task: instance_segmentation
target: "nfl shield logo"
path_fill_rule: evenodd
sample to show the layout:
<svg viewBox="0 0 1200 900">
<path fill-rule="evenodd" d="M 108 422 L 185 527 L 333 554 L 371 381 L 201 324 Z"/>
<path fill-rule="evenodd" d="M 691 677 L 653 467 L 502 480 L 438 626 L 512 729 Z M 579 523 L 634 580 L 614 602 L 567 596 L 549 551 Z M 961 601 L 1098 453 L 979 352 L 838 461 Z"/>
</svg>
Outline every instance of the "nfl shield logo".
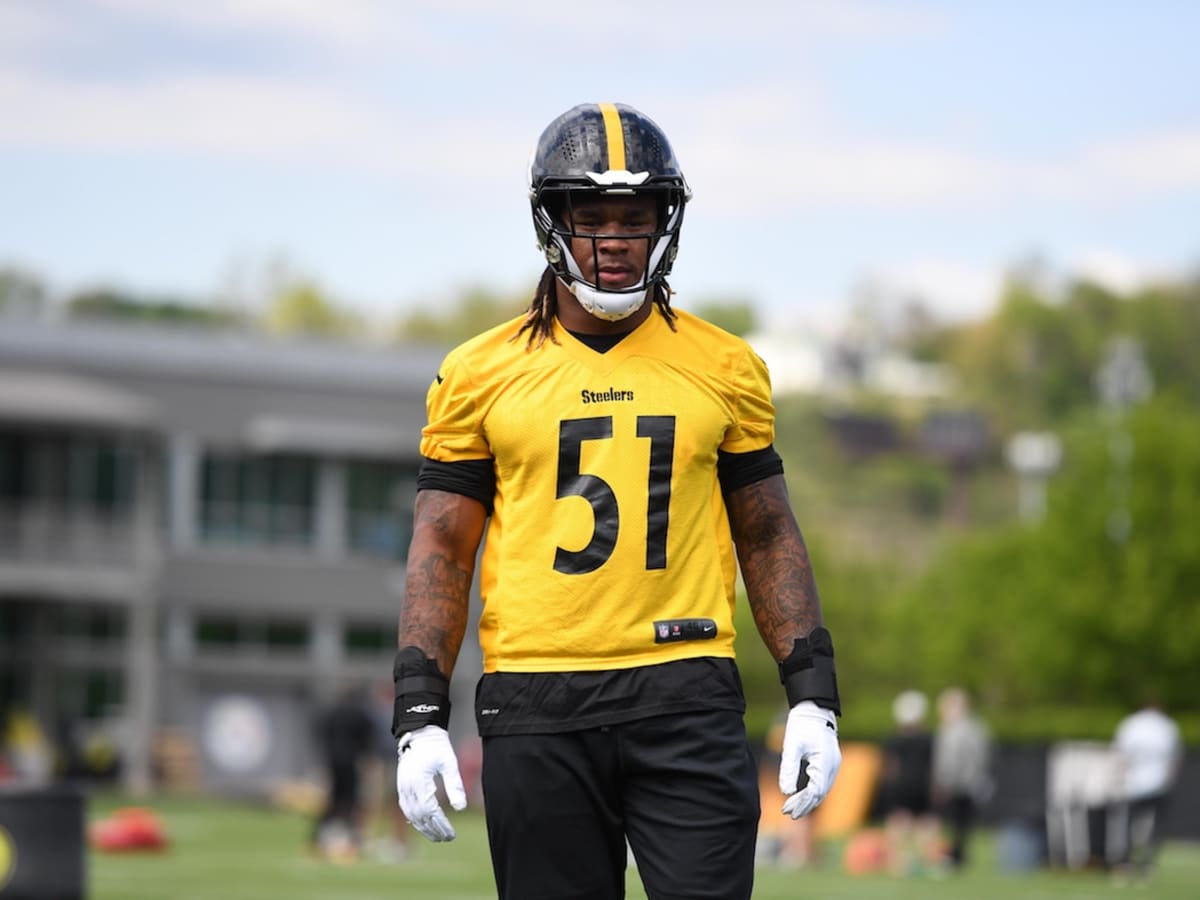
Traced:
<svg viewBox="0 0 1200 900">
<path fill-rule="evenodd" d="M 657 627 L 659 636 L 661 638 L 666 638 L 668 635 L 668 625 L 664 623 L 660 623 Z"/>
</svg>

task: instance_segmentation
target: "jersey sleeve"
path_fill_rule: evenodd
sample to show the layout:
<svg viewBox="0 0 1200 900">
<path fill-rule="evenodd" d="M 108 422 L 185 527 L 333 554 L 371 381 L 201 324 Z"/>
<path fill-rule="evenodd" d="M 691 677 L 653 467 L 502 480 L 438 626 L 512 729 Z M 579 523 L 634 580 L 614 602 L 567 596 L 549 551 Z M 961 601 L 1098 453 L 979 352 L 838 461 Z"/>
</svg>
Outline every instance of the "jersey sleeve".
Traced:
<svg viewBox="0 0 1200 900">
<path fill-rule="evenodd" d="M 491 458 L 492 453 L 484 434 L 480 413 L 481 399 L 469 373 L 456 353 L 451 353 L 443 363 L 428 391 L 426 399 L 427 423 L 422 432 L 420 451 L 422 456 L 444 463 Z"/>
<path fill-rule="evenodd" d="M 736 420 L 726 433 L 719 449 L 727 453 L 745 453 L 770 447 L 774 440 L 774 414 L 769 373 L 764 362 L 747 346 L 733 374 L 734 404 Z"/>
</svg>

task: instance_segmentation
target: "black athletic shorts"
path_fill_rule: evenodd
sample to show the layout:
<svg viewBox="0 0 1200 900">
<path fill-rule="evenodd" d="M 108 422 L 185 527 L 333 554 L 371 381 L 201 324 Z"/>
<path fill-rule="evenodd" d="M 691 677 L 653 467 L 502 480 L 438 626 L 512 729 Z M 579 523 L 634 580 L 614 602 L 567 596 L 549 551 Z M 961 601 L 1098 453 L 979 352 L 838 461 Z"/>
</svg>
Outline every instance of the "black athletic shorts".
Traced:
<svg viewBox="0 0 1200 900">
<path fill-rule="evenodd" d="M 627 839 L 649 900 L 744 900 L 751 896 L 757 828 L 760 810 L 756 768 L 746 738 L 741 713 L 722 709 L 664 715 L 566 733 L 483 737 L 482 783 L 491 855 L 500 900 L 618 900 L 624 896 Z"/>
</svg>

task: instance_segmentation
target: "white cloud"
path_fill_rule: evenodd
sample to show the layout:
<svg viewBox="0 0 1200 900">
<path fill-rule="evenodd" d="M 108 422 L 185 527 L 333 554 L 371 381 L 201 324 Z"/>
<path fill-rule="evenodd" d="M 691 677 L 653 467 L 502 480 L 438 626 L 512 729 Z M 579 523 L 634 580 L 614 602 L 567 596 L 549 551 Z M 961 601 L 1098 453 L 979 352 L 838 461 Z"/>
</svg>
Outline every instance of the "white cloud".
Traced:
<svg viewBox="0 0 1200 900">
<path fill-rule="evenodd" d="M 7 54 L 19 51 L 27 51 L 43 46 L 61 36 L 64 32 L 63 21 L 53 16 L 48 4 L 41 4 L 18 0 L 12 2 L 0 3 L 0 49 Z"/>
<path fill-rule="evenodd" d="M 1083 164 L 1098 184 L 1108 179 L 1125 188 L 1148 190 L 1181 189 L 1200 189 L 1200 130 L 1177 131 L 1135 136 L 1094 146 L 1084 157 Z"/>
<path fill-rule="evenodd" d="M 394 38 L 422 22 L 464 23 L 487 34 L 506 31 L 527 50 L 552 50 L 546 41 L 569 35 L 579 40 L 579 52 L 586 52 L 600 40 L 619 39 L 628 44 L 662 47 L 668 53 L 674 41 L 750 39 L 764 46 L 776 44 L 793 47 L 815 41 L 909 40 L 942 33 L 946 22 L 932 11 L 913 6 L 902 9 L 873 0 L 743 0 L 735 9 L 685 0 L 664 0 L 650 5 L 641 0 L 610 0 L 601 11 L 587 4 L 565 4 L 558 0 L 528 0 L 503 5 L 487 0 L 349 0 L 212 0 L 201 4 L 164 3 L 159 0 L 89 0 L 92 4 L 145 20 L 218 33 L 271 32 L 306 36 L 345 50 L 381 45 L 382 38 Z"/>
<path fill-rule="evenodd" d="M 882 135 L 855 134 L 836 121 L 818 84 L 801 78 L 766 92 L 732 92 L 664 105 L 673 117 L 667 125 L 698 195 L 714 210 L 737 214 L 796 205 L 961 211 L 1042 201 L 1085 205 L 1120 204 L 1143 196 L 1200 189 L 1200 131 L 1163 132 L 1098 143 L 1055 157 L 1020 159 Z M 512 180 L 519 177 L 532 139 L 518 123 L 496 111 L 493 121 L 422 118 L 418 135 L 409 125 L 403 103 L 341 86 L 336 79 L 315 81 L 260 74 L 185 74 L 132 83 L 69 80 L 10 66 L 0 69 L 0 145 L 143 153 L 216 155 L 272 163 L 365 170 L 388 176 Z M 477 171 L 478 130 L 486 124 L 493 159 L 510 159 L 512 175 Z M 26 31 L 42 28 L 34 18 Z"/>
<path fill-rule="evenodd" d="M 1088 279 L 1119 293 L 1129 293 L 1155 282 L 1179 279 L 1184 274 L 1171 267 L 1141 259 L 1136 259 L 1115 249 L 1094 247 L 1077 250 L 1068 254 L 1064 267 L 1068 277 Z"/>
<path fill-rule="evenodd" d="M 335 3 L 324 0 L 206 0 L 202 3 L 164 2 L 160 0 L 90 0 L 94 6 L 123 15 L 144 25 L 166 25 L 211 34 L 268 33 L 278 36 L 301 36 L 346 49 L 375 43 L 385 36 L 394 36 L 396 26 L 408 18 L 398 4 L 371 0 L 339 0 Z"/>
<path fill-rule="evenodd" d="M 1200 130 L 1163 131 L 1100 141 L 1032 158 L 857 130 L 842 120 L 823 83 L 805 70 L 802 53 L 788 80 L 765 86 L 680 95 L 656 85 L 665 120 L 698 196 L 713 210 L 734 214 L 802 206 L 963 212 L 1044 201 L 1085 205 L 1120 204 L 1143 196 L 1200 189 Z M 396 99 L 336 68 L 309 75 L 205 71 L 197 66 L 129 84 L 55 75 L 10 59 L 0 66 L 0 146 L 51 147 L 65 150 L 200 155 L 332 169 L 364 170 L 385 176 L 503 181 L 502 190 L 519 178 L 533 136 L 502 110 L 475 112 L 473 120 L 421 118 L 418 135 L 403 95 Z M 458 16 L 514 54 L 539 49 L 554 32 L 588 35 L 593 45 L 616 37 L 615 29 L 631 40 L 663 41 L 663 35 L 712 38 L 769 52 L 815 40 L 907 40 L 939 34 L 946 24 L 931 12 L 879 3 L 791 3 L 745 0 L 736 13 L 702 5 L 615 0 L 601 17 L 590 7 L 535 2 L 500 8 L 484 0 L 411 0 L 402 5 L 376 0 L 214 0 L 201 4 L 132 0 L 89 0 L 86 6 L 148 29 L 168 27 L 221 36 L 248 33 L 285 41 L 296 37 L 325 47 L 353 66 L 360 52 L 405 53 L 414 46 L 446 68 L 459 65 L 428 36 Z M 60 6 L 18 2 L 0 5 L 0 43 L 51 50 L 82 39 L 80 18 L 47 12 Z M 494 159 L 512 162 L 489 173 L 477 170 L 478 132 L 485 128 Z M 438 78 L 442 71 L 430 65 L 428 78 Z"/>
<path fill-rule="evenodd" d="M 724 48 L 747 43 L 761 53 L 795 53 L 806 46 L 923 39 L 945 33 L 946 21 L 931 11 L 912 6 L 902 9 L 874 0 L 743 0 L 735 10 L 683 0 L 664 0 L 650 5 L 640 0 L 611 0 L 598 15 L 597 7 L 551 0 L 528 0 L 504 5 L 487 0 L 210 0 L 201 3 L 155 0 L 5 0 L 0 3 L 0 50 L 39 51 L 52 55 L 72 46 L 94 46 L 98 41 L 122 49 L 120 38 L 136 41 L 141 34 L 187 34 L 213 40 L 254 38 L 351 66 L 401 57 L 425 60 L 433 70 L 454 63 L 467 46 L 475 58 L 554 54 L 567 34 L 576 40 L 573 54 L 594 54 L 604 42 L 619 41 L 622 50 L 671 53 L 674 47 L 709 45 Z"/>
<path fill-rule="evenodd" d="M 862 293 L 882 315 L 884 310 L 895 310 L 899 308 L 893 301 L 918 300 L 939 318 L 949 321 L 969 320 L 988 313 L 1000 298 L 1015 261 L 973 262 L 926 257 L 906 260 L 879 267 L 868 275 Z M 1044 261 L 1033 273 L 1039 280 L 1039 287 L 1053 297 L 1074 279 L 1087 279 L 1120 294 L 1126 294 L 1158 281 L 1178 279 L 1182 274 L 1177 268 L 1134 257 L 1110 248 L 1093 247 L 1066 251 L 1059 262 Z"/>
<path fill-rule="evenodd" d="M 889 266 L 883 266 L 868 277 L 871 292 L 887 297 L 919 300 L 940 317 L 956 320 L 974 317 L 992 308 L 999 297 L 1004 281 L 1005 264 L 975 264 L 952 260 L 932 258 L 915 258 Z"/>
<path fill-rule="evenodd" d="M 824 204 L 886 209 L 977 210 L 1044 202 L 1068 204 L 1084 207 L 1119 205 L 1149 196 L 1200 189 L 1200 131 L 1133 135 L 1123 141 L 1088 144 L 1078 151 L 1031 159 L 1005 156 L 987 151 L 971 151 L 891 137 L 851 134 L 820 114 L 820 105 L 808 107 L 813 113 L 804 128 L 787 123 L 805 117 L 779 106 L 772 116 L 769 106 L 749 97 L 742 109 L 762 117 L 755 123 L 745 118 L 724 123 L 708 118 L 685 138 L 689 152 L 684 161 L 694 186 L 725 212 L 752 212 L 787 204 Z M 748 174 L 770 173 L 768 190 L 747 191 Z"/>
<path fill-rule="evenodd" d="M 64 148 L 69 150 L 218 157 L 313 167 L 366 171 L 385 176 L 446 177 L 451 174 L 468 181 L 490 175 L 477 170 L 471 123 L 452 120 L 422 123 L 419 141 L 407 127 L 403 116 L 363 98 L 354 98 L 322 85 L 257 78 L 190 76 L 129 86 L 66 83 L 0 71 L 0 105 L 7 113 L 0 120 L 0 145 Z M 508 137 L 496 127 L 489 139 L 516 160 L 523 159 L 529 143 L 526 135 Z"/>
</svg>

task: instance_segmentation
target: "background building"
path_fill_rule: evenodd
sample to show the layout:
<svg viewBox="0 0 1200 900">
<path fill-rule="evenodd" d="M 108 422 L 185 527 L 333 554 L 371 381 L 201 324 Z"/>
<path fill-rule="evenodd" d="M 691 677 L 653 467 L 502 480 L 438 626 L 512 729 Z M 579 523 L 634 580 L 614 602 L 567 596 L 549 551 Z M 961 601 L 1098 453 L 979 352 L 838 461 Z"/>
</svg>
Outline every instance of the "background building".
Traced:
<svg viewBox="0 0 1200 900">
<path fill-rule="evenodd" d="M 244 334 L 6 321 L 0 331 L 0 705 L 28 710 L 60 744 L 82 746 L 100 734 L 116 743 L 129 786 L 145 786 L 157 774 L 196 780 L 211 790 L 252 790 L 305 773 L 311 763 L 314 710 L 349 680 L 367 683 L 390 678 L 427 387 L 440 361 L 442 350 L 270 342 Z M 468 635 L 462 669 L 479 666 Z M 473 677 L 455 679 L 469 691 Z"/>
</svg>

